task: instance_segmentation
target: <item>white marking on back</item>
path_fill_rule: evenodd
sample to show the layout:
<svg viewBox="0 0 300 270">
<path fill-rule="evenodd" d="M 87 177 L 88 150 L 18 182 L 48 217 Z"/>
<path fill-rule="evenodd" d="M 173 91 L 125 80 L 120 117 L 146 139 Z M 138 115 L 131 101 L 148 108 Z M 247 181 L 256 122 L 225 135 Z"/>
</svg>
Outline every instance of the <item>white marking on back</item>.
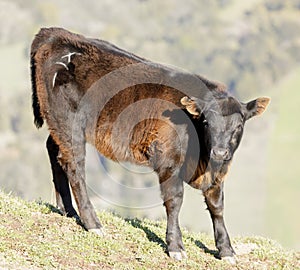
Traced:
<svg viewBox="0 0 300 270">
<path fill-rule="evenodd" d="M 77 55 L 75 54 L 80 55 L 82 54 L 80 53 L 75 52 L 72 52 L 68 53 L 68 54 L 61 57 L 63 60 L 63 58 L 67 58 L 68 63 L 72 62 L 71 61 L 71 56 L 73 55 Z"/>
<path fill-rule="evenodd" d="M 65 69 L 69 71 L 69 69 L 67 65 L 69 63 L 71 62 L 71 58 L 72 56 L 78 54 L 76 55 L 81 55 L 81 53 L 73 52 L 69 52 L 69 53 L 61 57 L 61 59 L 67 58 L 67 64 L 63 63 L 65 62 L 55 62 L 55 64 L 63 66 Z M 56 72 L 53 77 L 52 84 L 54 89 L 56 79 L 58 72 Z"/>
<path fill-rule="evenodd" d="M 53 82 L 52 80 L 53 89 L 55 85 L 56 76 L 57 78 L 57 72 L 56 72 L 53 77 Z"/>
<path fill-rule="evenodd" d="M 55 64 L 61 65 L 64 66 L 68 71 L 69 69 L 65 63 L 61 62 L 56 62 Z"/>
</svg>

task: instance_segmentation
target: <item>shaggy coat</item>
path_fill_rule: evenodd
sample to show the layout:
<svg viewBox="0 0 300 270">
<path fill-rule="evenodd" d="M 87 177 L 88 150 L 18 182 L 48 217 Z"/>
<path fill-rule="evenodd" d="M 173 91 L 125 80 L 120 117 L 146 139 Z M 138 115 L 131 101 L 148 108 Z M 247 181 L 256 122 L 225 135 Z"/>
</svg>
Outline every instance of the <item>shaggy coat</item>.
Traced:
<svg viewBox="0 0 300 270">
<path fill-rule="evenodd" d="M 70 216 L 79 218 L 86 229 L 101 234 L 101 226 L 86 192 L 84 167 L 85 163 L 85 142 L 93 144 L 101 154 L 115 161 L 127 161 L 152 167 L 158 175 L 163 199 L 167 214 L 167 230 L 166 239 L 169 255 L 177 260 L 186 256 L 179 226 L 178 215 L 182 202 L 184 182 L 202 191 L 213 221 L 216 244 L 220 257 L 232 258 L 234 254 L 223 220 L 223 181 L 242 136 L 245 121 L 255 115 L 262 114 L 269 102 L 269 98 L 259 98 L 244 105 L 229 95 L 223 84 L 171 67 L 155 63 L 125 51 L 103 40 L 87 38 L 59 28 L 40 29 L 32 43 L 31 54 L 32 97 L 33 102 L 34 122 L 39 129 L 46 120 L 50 134 L 47 143 L 57 197 L 58 206 Z M 69 184 L 70 183 L 79 211 L 79 217 L 72 205 Z"/>
</svg>

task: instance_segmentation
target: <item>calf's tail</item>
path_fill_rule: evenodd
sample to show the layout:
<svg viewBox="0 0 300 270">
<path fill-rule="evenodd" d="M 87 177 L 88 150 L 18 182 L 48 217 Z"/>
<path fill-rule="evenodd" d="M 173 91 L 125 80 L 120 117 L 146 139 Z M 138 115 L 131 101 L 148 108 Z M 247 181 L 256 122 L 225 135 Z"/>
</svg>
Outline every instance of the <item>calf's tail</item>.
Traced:
<svg viewBox="0 0 300 270">
<path fill-rule="evenodd" d="M 39 100 L 38 101 L 37 91 L 36 72 L 36 63 L 34 58 L 35 54 L 35 52 L 31 52 L 31 76 L 32 94 L 32 105 L 34 117 L 34 122 L 36 127 L 39 128 L 43 126 L 44 121 L 41 114 Z"/>
<path fill-rule="evenodd" d="M 41 105 L 38 96 L 38 88 L 41 87 L 41 83 L 38 83 L 37 69 L 37 65 L 41 65 L 41 62 L 37 63 L 36 56 L 36 55 L 41 47 L 49 42 L 51 42 L 55 36 L 55 30 L 59 28 L 41 28 L 39 32 L 36 35 L 32 42 L 31 47 L 30 57 L 31 65 L 31 74 L 32 96 L 32 105 L 34 117 L 34 122 L 37 128 L 39 128 L 43 126 L 44 120 L 41 111 Z"/>
</svg>

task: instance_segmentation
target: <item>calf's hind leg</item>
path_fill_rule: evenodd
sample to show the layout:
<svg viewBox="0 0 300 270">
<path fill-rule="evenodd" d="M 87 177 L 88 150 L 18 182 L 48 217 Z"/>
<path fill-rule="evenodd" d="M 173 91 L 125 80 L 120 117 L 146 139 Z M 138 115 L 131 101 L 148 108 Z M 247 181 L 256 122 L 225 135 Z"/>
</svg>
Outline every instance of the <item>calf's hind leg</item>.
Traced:
<svg viewBox="0 0 300 270">
<path fill-rule="evenodd" d="M 59 163 L 57 158 L 59 153 L 59 148 L 53 139 L 51 135 L 49 135 L 46 144 L 51 165 L 52 172 L 54 185 L 55 186 L 57 206 L 61 211 L 69 217 L 75 217 L 79 221 L 79 217 L 77 213 L 72 204 L 68 178 L 65 172 Z"/>
<path fill-rule="evenodd" d="M 54 141 L 50 135 L 47 142 L 48 151 L 53 171 L 55 187 L 61 198 L 66 212 L 71 216 L 75 215 L 78 216 L 72 205 L 69 187 L 69 182 L 78 208 L 81 223 L 87 231 L 91 231 L 99 235 L 103 235 L 102 226 L 90 201 L 87 191 L 85 181 L 85 144 L 84 139 L 80 136 L 78 136 L 76 141 L 72 142 L 74 147 L 70 147 L 71 144 L 61 142 L 58 146 Z M 60 160 L 62 164 L 58 163 L 57 158 L 60 146 L 69 154 L 60 153 L 62 156 Z"/>
<path fill-rule="evenodd" d="M 83 134 L 76 134 L 76 136 L 74 135 L 72 139 L 72 144 L 65 143 L 68 148 L 64 148 L 65 153 L 62 151 L 62 157 L 61 161 L 64 169 L 69 180 L 76 203 L 79 211 L 80 219 L 84 226 L 87 230 L 95 233 L 102 236 L 103 234 L 102 226 L 97 216 L 93 206 L 90 200 L 88 195 L 87 190 L 85 179 L 85 140 Z"/>
</svg>

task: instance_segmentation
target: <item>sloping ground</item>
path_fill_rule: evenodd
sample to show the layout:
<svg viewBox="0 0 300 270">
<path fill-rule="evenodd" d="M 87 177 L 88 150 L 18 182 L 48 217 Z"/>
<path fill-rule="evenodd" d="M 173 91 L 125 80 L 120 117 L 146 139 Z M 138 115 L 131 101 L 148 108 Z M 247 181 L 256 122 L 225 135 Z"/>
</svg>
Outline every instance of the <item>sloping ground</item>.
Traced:
<svg viewBox="0 0 300 270">
<path fill-rule="evenodd" d="M 27 202 L 15 197 L 0 192 L 0 269 L 248 269 L 300 269 L 300 252 L 287 251 L 271 240 L 258 237 L 233 239 L 233 244 L 238 254 L 238 264 L 234 267 L 213 257 L 216 253 L 212 237 L 202 234 L 194 234 L 184 230 L 183 236 L 189 259 L 179 262 L 169 259 L 165 252 L 166 247 L 164 242 L 165 228 L 165 222 L 159 222 L 133 219 L 127 220 L 110 213 L 104 212 L 98 213 L 107 233 L 106 238 L 100 238 L 84 231 L 71 219 L 61 216 L 55 212 L 55 208 L 44 203 Z"/>
</svg>

